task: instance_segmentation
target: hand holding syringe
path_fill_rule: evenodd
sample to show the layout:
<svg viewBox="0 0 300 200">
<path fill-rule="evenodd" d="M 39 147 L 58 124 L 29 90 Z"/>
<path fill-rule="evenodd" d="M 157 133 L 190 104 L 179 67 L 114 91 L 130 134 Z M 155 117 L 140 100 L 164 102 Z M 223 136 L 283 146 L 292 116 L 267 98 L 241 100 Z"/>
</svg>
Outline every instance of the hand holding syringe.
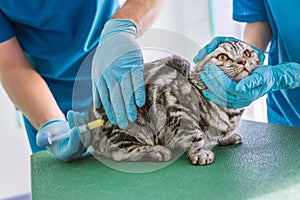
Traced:
<svg viewBox="0 0 300 200">
<path fill-rule="evenodd" d="M 100 127 L 104 125 L 104 121 L 101 119 L 97 119 L 97 120 L 90 122 L 89 123 L 78 126 L 73 127 L 73 129 L 71 129 L 67 132 L 66 133 L 53 136 L 50 134 L 45 134 L 44 137 L 39 140 L 38 146 L 43 147 L 50 145 L 54 142 L 64 139 L 69 137 L 75 127 L 76 128 L 78 129 L 78 133 L 80 134 L 96 128 Z"/>
</svg>

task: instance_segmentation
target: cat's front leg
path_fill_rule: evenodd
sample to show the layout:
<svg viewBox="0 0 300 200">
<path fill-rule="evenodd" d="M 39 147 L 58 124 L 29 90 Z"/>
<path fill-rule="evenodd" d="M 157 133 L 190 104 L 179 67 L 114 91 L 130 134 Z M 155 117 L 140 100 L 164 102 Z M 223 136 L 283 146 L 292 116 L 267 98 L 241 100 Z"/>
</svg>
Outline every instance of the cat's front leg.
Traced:
<svg viewBox="0 0 300 200">
<path fill-rule="evenodd" d="M 211 164 L 214 160 L 214 154 L 211 150 L 205 149 L 199 149 L 199 150 L 190 154 L 189 157 L 190 162 L 194 165 L 206 165 Z"/>
<path fill-rule="evenodd" d="M 199 130 L 197 130 L 195 139 L 193 141 L 188 150 L 187 155 L 188 153 L 188 158 L 193 165 L 204 165 L 211 164 L 214 160 L 214 154 L 211 150 L 207 149 L 204 148 L 205 140 L 203 132 Z"/>
<path fill-rule="evenodd" d="M 227 145 L 231 145 L 238 144 L 242 142 L 242 136 L 237 133 L 235 133 L 221 137 L 218 138 L 218 140 L 219 144 L 223 146 Z"/>
</svg>

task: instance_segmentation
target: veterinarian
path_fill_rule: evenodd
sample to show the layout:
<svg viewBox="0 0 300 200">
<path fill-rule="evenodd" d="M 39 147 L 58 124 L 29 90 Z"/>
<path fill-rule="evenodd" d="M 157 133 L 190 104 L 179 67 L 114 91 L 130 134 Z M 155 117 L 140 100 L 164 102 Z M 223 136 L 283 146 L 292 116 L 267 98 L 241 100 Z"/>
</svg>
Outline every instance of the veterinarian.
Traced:
<svg viewBox="0 0 300 200">
<path fill-rule="evenodd" d="M 206 97 L 221 105 L 226 105 L 231 107 L 238 108 L 247 106 L 257 99 L 267 94 L 267 111 L 269 123 L 300 127 L 300 41 L 297 33 L 300 33 L 300 17 L 299 13 L 300 7 L 299 1 L 294 0 L 286 1 L 283 5 L 281 0 L 257 0 L 253 1 L 241 0 L 233 0 L 233 19 L 240 22 L 246 22 L 244 37 L 245 42 L 257 47 L 262 51 L 265 51 L 270 41 L 268 66 L 261 66 L 254 71 L 251 75 L 242 80 L 238 83 L 234 83 L 221 72 L 213 67 L 205 67 L 205 72 L 201 75 L 204 81 L 211 92 L 207 93 Z M 195 61 L 199 60 L 207 53 L 211 52 L 218 44 L 227 40 L 233 40 L 236 38 L 217 37 L 209 44 L 199 51 L 199 55 L 195 57 Z M 215 74 L 220 74 L 217 80 Z"/>
<path fill-rule="evenodd" d="M 86 150 L 74 126 L 75 120 L 85 122 L 84 117 L 74 111 L 67 112 L 75 107 L 79 110 L 86 112 L 93 97 L 95 108 L 103 106 L 110 121 L 122 127 L 126 127 L 129 121 L 134 121 L 137 116 L 137 106 L 143 106 L 145 99 L 145 93 L 143 75 L 143 60 L 141 50 L 135 40 L 141 29 L 152 25 L 166 0 L 129 0 L 121 7 L 118 0 L 107 0 L 103 1 L 93 0 L 86 1 L 78 0 L 69 1 L 53 0 L 49 1 L 43 0 L 23 1 L 0 1 L 0 79 L 3 86 L 10 98 L 18 109 L 24 114 L 24 120 L 31 148 L 33 153 L 44 149 L 35 144 L 38 139 L 46 134 L 59 135 L 67 132 L 72 128 L 71 136 L 46 147 L 59 158 L 66 161 L 80 157 Z M 96 48 L 90 67 L 82 76 L 75 78 L 82 63 L 89 53 Z M 75 80 L 86 87 L 81 92 L 81 99 L 72 100 L 73 88 Z M 88 135 L 85 140 L 89 139 Z"/>
</svg>

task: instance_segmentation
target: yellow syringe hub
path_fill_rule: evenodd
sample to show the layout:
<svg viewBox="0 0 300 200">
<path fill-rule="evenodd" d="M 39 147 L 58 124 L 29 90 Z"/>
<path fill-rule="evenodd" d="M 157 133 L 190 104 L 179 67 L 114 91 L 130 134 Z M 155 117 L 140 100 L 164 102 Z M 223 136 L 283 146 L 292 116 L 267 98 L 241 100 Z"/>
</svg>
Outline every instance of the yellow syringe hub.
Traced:
<svg viewBox="0 0 300 200">
<path fill-rule="evenodd" d="M 100 119 L 97 119 L 97 120 L 90 122 L 87 124 L 89 130 L 90 130 L 100 127 L 104 125 L 104 120 Z"/>
<path fill-rule="evenodd" d="M 104 120 L 100 119 L 98 119 L 96 120 L 83 125 L 79 126 L 78 127 L 79 132 L 82 133 L 87 131 L 90 130 L 100 127 L 104 125 Z"/>
</svg>

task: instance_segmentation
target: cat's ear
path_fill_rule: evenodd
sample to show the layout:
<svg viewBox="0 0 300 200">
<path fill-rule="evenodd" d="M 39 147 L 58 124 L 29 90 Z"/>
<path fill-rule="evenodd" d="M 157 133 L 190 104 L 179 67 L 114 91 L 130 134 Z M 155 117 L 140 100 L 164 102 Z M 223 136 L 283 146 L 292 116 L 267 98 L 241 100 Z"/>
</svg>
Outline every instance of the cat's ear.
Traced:
<svg viewBox="0 0 300 200">
<path fill-rule="evenodd" d="M 254 46 L 251 46 L 252 49 L 257 52 L 259 60 L 258 63 L 258 65 L 262 65 L 264 62 L 265 56 L 263 52 L 261 50 Z"/>
</svg>

